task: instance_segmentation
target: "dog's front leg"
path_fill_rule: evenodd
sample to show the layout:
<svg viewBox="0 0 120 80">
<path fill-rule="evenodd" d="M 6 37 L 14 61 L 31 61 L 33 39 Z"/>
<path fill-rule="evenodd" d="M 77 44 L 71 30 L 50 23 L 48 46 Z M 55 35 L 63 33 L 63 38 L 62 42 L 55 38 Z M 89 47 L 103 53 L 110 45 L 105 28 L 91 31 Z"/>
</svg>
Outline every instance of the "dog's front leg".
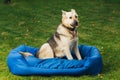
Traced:
<svg viewBox="0 0 120 80">
<path fill-rule="evenodd" d="M 67 48 L 64 50 L 65 56 L 66 54 L 67 59 L 72 60 L 73 58 L 70 52 L 70 50 L 71 49 Z"/>
<path fill-rule="evenodd" d="M 82 59 L 78 48 L 78 41 L 76 41 L 74 46 L 74 50 L 76 55 L 79 60 L 81 60 Z"/>
</svg>

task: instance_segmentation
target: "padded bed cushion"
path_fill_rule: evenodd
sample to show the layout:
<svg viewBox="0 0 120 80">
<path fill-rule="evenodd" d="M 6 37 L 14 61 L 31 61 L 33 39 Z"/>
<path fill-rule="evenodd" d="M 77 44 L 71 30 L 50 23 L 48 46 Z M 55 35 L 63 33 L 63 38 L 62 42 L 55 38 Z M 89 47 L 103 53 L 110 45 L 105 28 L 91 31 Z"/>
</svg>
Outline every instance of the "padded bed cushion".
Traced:
<svg viewBox="0 0 120 80">
<path fill-rule="evenodd" d="M 74 52 L 72 52 L 72 56 L 74 57 L 74 60 L 67 60 L 65 57 L 61 59 L 61 58 L 42 59 L 39 59 L 35 57 L 36 54 L 38 50 L 38 48 L 36 48 L 24 45 L 21 45 L 11 51 L 8 56 L 7 61 L 8 67 L 11 72 L 16 75 L 44 75 L 48 76 L 53 75 L 71 75 L 75 76 L 86 75 L 96 75 L 100 73 L 102 69 L 102 58 L 98 49 L 97 48 L 93 46 L 81 45 L 77 46 L 79 47 L 79 51 L 81 52 L 81 55 L 83 59 L 81 60 L 77 60 L 77 58 L 75 56 Z M 35 56 L 31 56 L 24 58 L 20 53 L 19 55 L 19 51 L 25 52 L 29 52 L 33 54 Z"/>
</svg>

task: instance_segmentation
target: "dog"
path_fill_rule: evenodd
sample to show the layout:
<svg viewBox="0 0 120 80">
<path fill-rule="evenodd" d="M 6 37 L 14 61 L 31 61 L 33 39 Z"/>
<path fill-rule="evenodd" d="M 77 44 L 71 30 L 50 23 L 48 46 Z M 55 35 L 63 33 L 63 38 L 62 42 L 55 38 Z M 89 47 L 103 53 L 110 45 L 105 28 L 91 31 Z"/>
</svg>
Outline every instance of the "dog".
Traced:
<svg viewBox="0 0 120 80">
<path fill-rule="evenodd" d="M 52 37 L 45 43 L 41 46 L 41 49 L 40 47 L 36 55 L 36 57 L 37 57 L 41 59 L 54 58 L 61 58 L 65 56 L 66 56 L 67 59 L 72 60 L 73 58 L 71 54 L 71 52 L 73 49 L 76 55 L 77 59 L 81 60 L 82 59 L 78 48 L 78 34 L 77 29 L 79 25 L 78 15 L 74 9 L 70 9 L 72 10 L 70 12 L 64 11 L 62 9 L 62 21 L 60 25 L 58 26 L 56 31 Z M 28 56 L 31 54 L 27 53 L 25 54 L 21 52 L 21 54 L 28 55 Z"/>
</svg>

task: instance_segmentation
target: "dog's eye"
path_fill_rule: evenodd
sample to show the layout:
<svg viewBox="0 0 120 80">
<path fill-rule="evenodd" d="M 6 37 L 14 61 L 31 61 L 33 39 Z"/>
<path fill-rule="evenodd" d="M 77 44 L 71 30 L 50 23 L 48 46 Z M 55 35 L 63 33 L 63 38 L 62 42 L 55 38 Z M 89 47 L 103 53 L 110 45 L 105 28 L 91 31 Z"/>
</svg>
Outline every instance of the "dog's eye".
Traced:
<svg viewBox="0 0 120 80">
<path fill-rule="evenodd" d="M 74 17 L 77 18 L 77 16 Z"/>
<path fill-rule="evenodd" d="M 69 17 L 69 19 L 72 19 L 72 17 Z"/>
</svg>

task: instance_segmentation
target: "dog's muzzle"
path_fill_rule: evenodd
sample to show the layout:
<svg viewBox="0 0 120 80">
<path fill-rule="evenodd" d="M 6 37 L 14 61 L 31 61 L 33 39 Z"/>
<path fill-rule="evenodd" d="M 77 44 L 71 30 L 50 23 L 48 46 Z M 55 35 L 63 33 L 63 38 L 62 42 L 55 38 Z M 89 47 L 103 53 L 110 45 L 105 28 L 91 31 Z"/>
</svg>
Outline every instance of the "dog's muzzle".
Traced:
<svg viewBox="0 0 120 80">
<path fill-rule="evenodd" d="M 70 25 L 74 27 L 78 26 L 78 21 L 74 21 L 74 22 Z"/>
</svg>

